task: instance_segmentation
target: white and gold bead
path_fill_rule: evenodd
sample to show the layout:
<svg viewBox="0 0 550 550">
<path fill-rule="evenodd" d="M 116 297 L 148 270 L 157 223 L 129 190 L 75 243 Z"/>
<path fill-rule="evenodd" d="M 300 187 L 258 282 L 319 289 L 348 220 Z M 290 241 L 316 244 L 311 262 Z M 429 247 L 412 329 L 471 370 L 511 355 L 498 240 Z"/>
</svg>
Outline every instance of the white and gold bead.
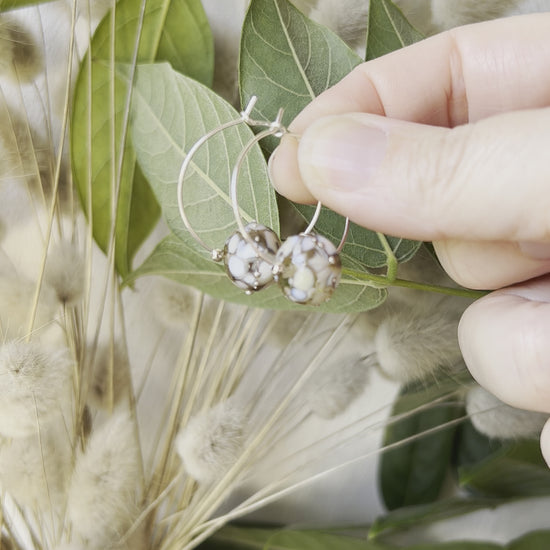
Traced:
<svg viewBox="0 0 550 550">
<path fill-rule="evenodd" d="M 254 245 L 239 232 L 233 233 L 225 243 L 223 258 L 227 274 L 235 285 L 244 290 L 248 294 L 264 288 L 274 280 L 273 269 L 276 253 L 280 245 L 280 239 L 274 231 L 267 227 L 256 222 L 252 222 L 245 226 L 245 230 L 254 243 Z M 261 252 L 261 257 L 257 252 Z M 273 261 L 268 261 L 270 257 Z"/>
<path fill-rule="evenodd" d="M 281 245 L 275 257 L 275 265 L 274 269 L 275 277 L 285 296 L 294 302 L 309 305 L 319 305 L 330 299 L 339 282 L 341 275 L 341 262 L 336 247 L 327 239 L 320 235 L 311 233 L 291 236 Z"/>
</svg>

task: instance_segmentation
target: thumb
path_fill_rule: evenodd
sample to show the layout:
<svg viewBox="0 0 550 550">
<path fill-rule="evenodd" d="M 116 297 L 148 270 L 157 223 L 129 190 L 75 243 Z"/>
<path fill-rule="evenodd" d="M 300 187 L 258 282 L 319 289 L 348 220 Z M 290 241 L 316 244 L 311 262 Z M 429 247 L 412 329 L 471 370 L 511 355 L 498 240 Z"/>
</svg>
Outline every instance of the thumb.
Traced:
<svg viewBox="0 0 550 550">
<path fill-rule="evenodd" d="M 451 129 L 400 121 L 365 113 L 326 117 L 314 122 L 303 134 L 298 147 L 298 166 L 302 182 L 312 195 L 329 207 L 360 224 L 385 233 L 424 240 L 461 239 L 544 241 L 550 239 L 550 194 L 548 190 L 550 178 L 550 109 L 510 112 Z M 272 170 L 278 187 L 277 170 Z M 285 156 L 277 153 L 278 163 Z"/>
</svg>

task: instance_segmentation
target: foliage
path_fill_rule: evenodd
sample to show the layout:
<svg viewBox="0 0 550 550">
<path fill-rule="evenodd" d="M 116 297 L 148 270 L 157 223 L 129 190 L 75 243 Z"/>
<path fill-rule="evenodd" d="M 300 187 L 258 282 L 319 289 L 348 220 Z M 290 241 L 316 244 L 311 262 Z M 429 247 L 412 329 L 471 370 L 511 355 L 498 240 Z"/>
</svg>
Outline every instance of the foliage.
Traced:
<svg viewBox="0 0 550 550">
<path fill-rule="evenodd" d="M 158 207 L 152 195 L 148 184 L 135 161 L 135 154 L 128 138 L 129 115 L 133 76 L 136 64 L 158 60 L 169 61 L 176 69 L 210 85 L 213 73 L 213 40 L 200 0 L 121 0 L 111 14 L 104 18 L 94 35 L 90 49 L 82 64 L 76 84 L 71 129 L 71 146 L 73 177 L 81 197 L 84 211 L 88 214 L 96 242 L 105 252 L 113 250 L 118 271 L 123 277 L 130 271 L 133 256 L 158 219 Z M 129 65 L 129 78 L 121 78 L 117 67 L 123 63 Z"/>
<path fill-rule="evenodd" d="M 222 99 L 213 95 L 207 88 L 196 86 L 168 68 L 139 67 L 134 85 L 132 136 L 140 166 L 153 188 L 170 228 L 182 242 L 178 243 L 169 237 L 128 280 L 147 274 L 163 274 L 228 300 L 259 307 L 294 309 L 295 305 L 278 297 L 273 289 L 260 295 L 248 297 L 238 292 L 224 280 L 220 266 L 207 264 L 195 252 L 197 247 L 186 231 L 176 208 L 177 177 L 185 153 L 201 135 L 222 123 L 238 116 Z M 289 122 L 314 97 L 335 83 L 360 62 L 360 58 L 329 30 L 309 20 L 286 0 L 256 0 L 251 3 L 243 26 L 239 77 L 243 102 L 247 102 L 253 94 L 260 97 L 253 116 L 268 121 L 274 119 L 279 108 L 285 106 L 285 122 Z M 235 228 L 228 190 L 231 169 L 239 152 L 252 134 L 242 124 L 209 141 L 194 161 L 207 184 L 203 186 L 196 172 L 185 180 L 185 203 L 189 204 L 191 226 L 198 232 L 207 236 L 209 246 L 220 247 Z M 393 273 L 398 262 L 411 259 L 421 243 L 381 235 L 352 224 L 342 255 L 346 274 L 334 299 L 321 307 L 320 311 L 347 312 L 370 309 L 379 305 L 386 295 L 378 280 L 368 280 L 368 270 L 385 266 Z M 239 205 L 247 222 L 252 219 L 268 224 L 277 232 L 275 196 L 267 180 L 265 163 L 260 157 L 255 146 L 240 177 Z M 315 229 L 337 243 L 341 238 L 344 219 L 325 208 Z M 311 207 L 295 206 L 306 220 L 312 216 Z M 210 108 L 213 104 L 226 114 L 214 117 Z M 197 267 L 197 261 L 202 267 L 191 276 L 189 266 Z M 257 204 L 265 205 L 268 211 L 258 210 Z"/>
<path fill-rule="evenodd" d="M 424 37 L 409 23 L 400 10 L 394 3 L 388 0 L 371 0 L 369 6 L 369 12 L 367 29 L 366 52 L 366 60 L 371 60 L 421 40 Z"/>
<path fill-rule="evenodd" d="M 286 0 L 253 0 L 250 5 L 243 25 L 239 71 L 241 101 L 244 106 L 254 94 L 261 99 L 256 112 L 265 120 L 274 120 L 280 107 L 284 108 L 283 123 L 288 125 L 299 112 L 318 95 L 339 81 L 363 60 L 329 29 L 311 21 Z M 271 151 L 275 142 L 273 139 L 266 148 Z"/>
<path fill-rule="evenodd" d="M 399 545 L 389 544 L 376 541 L 366 540 L 364 530 L 351 529 L 313 530 L 283 529 L 267 529 L 229 526 L 222 529 L 217 533 L 203 546 L 204 550 L 313 550 L 398 550 L 405 547 Z M 550 531 L 536 531 L 523 536 L 506 545 L 484 542 L 463 541 L 435 543 L 428 543 L 406 546 L 410 550 L 542 550 L 547 548 L 550 541 Z"/>
<path fill-rule="evenodd" d="M 214 262 L 189 234 L 179 214 L 176 192 L 180 168 L 194 143 L 208 131 L 239 116 L 239 112 L 211 90 L 213 71 L 213 41 L 200 0 L 121 0 L 97 29 L 76 81 L 70 131 L 72 172 L 96 242 L 111 258 L 120 277 L 128 284 L 145 275 L 162 275 L 226 301 L 267 309 L 306 309 L 286 301 L 274 287 L 248 297 L 229 282 L 222 267 Z M 360 534 L 335 531 L 249 528 L 232 526 L 224 528 L 204 544 L 204 548 L 393 550 L 385 537 L 399 531 L 497 505 L 509 499 L 550 494 L 550 475 L 533 441 L 500 446 L 482 439 L 469 425 L 458 426 L 464 414 L 460 400 L 444 384 L 404 389 L 395 404 L 383 444 L 389 448 L 381 460 L 380 485 L 389 513 Z M 252 117 L 271 122 L 282 107 L 286 125 L 318 95 L 339 81 L 363 60 L 330 30 L 309 20 L 287 0 L 252 0 L 242 30 L 239 81 L 243 105 L 255 94 L 260 98 Z M 229 192 L 231 172 L 238 156 L 254 133 L 243 123 L 209 140 L 196 155 L 184 186 L 185 210 L 196 232 L 213 248 L 220 247 L 236 227 Z M 335 297 L 315 311 L 343 313 L 366 311 L 384 303 L 387 287 L 394 283 L 397 263 L 410 261 L 422 243 L 374 232 L 353 224 L 342 252 L 344 275 Z M 270 138 L 252 148 L 243 165 L 239 187 L 239 206 L 245 221 L 258 220 L 281 233 L 278 200 L 270 184 L 265 157 L 273 151 L 277 140 Z M 423 38 L 390 0 L 370 0 L 365 59 L 373 59 Z M 146 260 L 135 270 L 131 262 L 158 219 L 160 211 L 171 233 L 158 244 Z M 342 217 L 325 208 L 315 229 L 337 243 L 344 225 Z M 455 542 L 414 546 L 418 550 L 497 550 L 503 546 L 480 542 Z M 449 474 L 476 498 L 438 500 Z M 549 533 L 533 533 L 506 546 L 510 550 L 548 547 Z M 292 205 L 303 221 L 311 219 L 312 207 Z M 0 10 L 31 3 L 23 0 L 3 0 Z M 452 390 L 461 384 L 451 381 Z"/>
<path fill-rule="evenodd" d="M 381 492 L 386 506 L 390 511 L 410 505 L 416 505 L 432 502 L 440 496 L 448 472 L 454 437 L 457 426 L 453 421 L 464 416 L 463 405 L 456 400 L 456 396 L 441 400 L 434 399 L 433 392 L 421 391 L 415 386 L 404 388 L 393 406 L 392 416 L 402 415 L 426 404 L 430 406 L 389 425 L 385 432 L 384 447 L 401 442 L 398 447 L 387 451 L 382 456 L 380 466 L 380 480 Z"/>
<path fill-rule="evenodd" d="M 31 5 L 50 2 L 53 0 L 0 0 L 0 12 L 18 8 Z"/>
</svg>

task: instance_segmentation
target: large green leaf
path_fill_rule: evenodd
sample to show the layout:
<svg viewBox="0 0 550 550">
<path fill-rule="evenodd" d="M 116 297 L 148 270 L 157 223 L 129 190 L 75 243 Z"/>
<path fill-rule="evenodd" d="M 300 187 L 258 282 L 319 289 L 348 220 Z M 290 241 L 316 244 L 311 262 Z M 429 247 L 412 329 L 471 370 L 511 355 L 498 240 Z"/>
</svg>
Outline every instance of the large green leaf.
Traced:
<svg viewBox="0 0 550 550">
<path fill-rule="evenodd" d="M 176 72 L 167 64 L 152 64 L 138 67 L 132 105 L 132 136 L 139 163 L 147 177 L 162 208 L 163 216 L 173 233 L 193 247 L 197 246 L 187 230 L 180 216 L 177 203 L 177 182 L 181 166 L 187 152 L 200 137 L 221 124 L 238 118 L 238 114 L 228 103 L 204 86 Z M 185 212 L 195 232 L 212 248 L 222 247 L 225 241 L 237 228 L 229 195 L 230 178 L 235 160 L 254 133 L 244 124 L 239 124 L 217 134 L 206 142 L 194 156 L 183 186 Z M 255 146 L 247 156 L 240 173 L 238 195 L 240 210 L 245 221 L 256 220 L 279 232 L 279 223 L 275 193 L 268 179 L 267 167 L 259 146 Z"/>
<path fill-rule="evenodd" d="M 426 526 L 436 522 L 460 516 L 484 509 L 493 509 L 503 502 L 495 499 L 456 498 L 441 500 L 427 504 L 397 508 L 374 522 L 369 530 L 369 539 L 376 539 L 399 532 Z"/>
<path fill-rule="evenodd" d="M 366 59 L 371 60 L 421 40 L 424 37 L 411 25 L 397 6 L 389 0 L 370 0 L 367 33 L 367 38 Z"/>
<path fill-rule="evenodd" d="M 454 541 L 450 542 L 429 543 L 407 546 L 407 550 L 504 550 L 504 547 L 496 543 L 480 541 Z"/>
<path fill-rule="evenodd" d="M 204 550 L 225 549 L 252 550 L 256 549 L 261 550 L 390 550 L 394 548 L 382 544 L 325 531 L 316 530 L 269 529 L 228 526 L 215 533 L 203 546 Z"/>
<path fill-rule="evenodd" d="M 166 64 L 151 64 L 138 67 L 134 90 L 132 108 L 132 136 L 139 163 L 147 177 L 163 210 L 163 216 L 176 237 L 169 237 L 159 245 L 145 263 L 132 275 L 132 279 L 145 274 L 161 274 L 198 288 L 217 297 L 253 306 L 277 309 L 304 308 L 287 301 L 275 287 L 249 297 L 229 281 L 222 268 L 211 260 L 208 253 L 197 245 L 185 227 L 178 210 L 176 189 L 180 168 L 187 150 L 207 131 L 238 117 L 233 108 L 207 88 L 175 72 Z M 211 248 L 220 248 L 232 232 L 237 229 L 229 194 L 231 172 L 236 158 L 253 135 L 248 127 L 243 124 L 228 129 L 211 138 L 193 156 L 192 167 L 185 178 L 183 191 L 186 214 L 193 228 Z M 267 174 L 267 165 L 258 145 L 249 152 L 240 174 L 239 206 L 245 220 L 257 220 L 279 232 L 278 212 L 275 195 Z M 385 298 L 387 292 L 348 280 L 342 281 L 332 301 L 315 310 L 338 312 L 361 311 L 377 307 Z"/>
<path fill-rule="evenodd" d="M 489 457 L 495 458 L 499 453 L 503 455 L 510 450 L 514 443 L 509 441 L 490 438 L 476 430 L 471 421 L 467 420 L 458 427 L 455 445 L 455 455 L 454 460 L 458 468 L 471 467 L 481 462 Z"/>
<path fill-rule="evenodd" d="M 536 531 L 525 535 L 513 541 L 507 546 L 507 550 L 548 550 L 550 547 L 550 531 L 546 530 L 544 531 Z"/>
<path fill-rule="evenodd" d="M 245 19 L 242 32 L 239 74 L 241 99 L 244 106 L 253 94 L 259 97 L 257 112 L 263 119 L 274 120 L 280 107 L 286 109 L 283 121 L 286 125 L 309 103 L 319 94 L 339 81 L 362 61 L 341 39 L 328 29 L 309 20 L 287 0 L 252 0 Z M 277 143 L 273 140 L 267 147 L 268 151 Z"/>
<path fill-rule="evenodd" d="M 54 0 L 0 0 L 0 12 L 35 4 L 46 3 Z"/>
<path fill-rule="evenodd" d="M 337 534 L 333 531 L 311 530 L 274 529 L 230 526 L 226 526 L 216 533 L 200 547 L 204 550 L 336 550 L 397 550 L 402 547 L 411 550 L 545 550 L 550 547 L 550 531 L 536 531 L 522 536 L 505 545 L 492 542 L 480 541 L 454 541 L 416 544 L 406 546 L 389 544 Z"/>
<path fill-rule="evenodd" d="M 127 125 L 130 105 L 132 66 L 124 79 L 120 77 L 116 69 L 119 63 L 148 62 L 158 59 L 169 61 L 175 68 L 209 84 L 213 73 L 213 40 L 200 0 L 119 0 L 114 14 L 110 12 L 100 24 L 92 40 L 91 48 L 82 64 L 76 85 L 71 127 L 71 147 L 73 174 L 86 213 L 91 211 L 94 238 L 105 252 L 109 249 L 113 228 L 112 203 L 116 201 L 115 261 L 118 272 L 123 276 L 129 271 L 134 254 L 158 219 L 159 209 L 145 179 L 135 163 L 135 156 L 128 137 Z"/>
<path fill-rule="evenodd" d="M 284 298 L 276 285 L 249 296 L 245 295 L 243 291 L 231 283 L 221 266 L 211 261 L 207 254 L 181 239 L 171 236 L 162 241 L 145 263 L 132 274 L 132 279 L 144 275 L 163 275 L 184 284 L 194 286 L 215 297 L 250 306 L 274 309 L 296 309 L 339 313 L 364 311 L 378 306 L 386 297 L 386 290 L 365 286 L 358 286 L 343 279 L 331 300 L 318 307 L 311 307 L 296 305 Z"/>
<path fill-rule="evenodd" d="M 369 550 L 397 550 L 404 547 L 410 550 L 503 550 L 507 548 L 511 550 L 529 550 L 529 546 L 516 546 L 505 547 L 495 543 L 480 541 L 460 541 L 418 544 L 405 546 L 381 543 L 377 541 L 372 541 L 320 530 L 265 529 L 227 526 L 215 534 L 205 543 L 201 546 L 201 550 Z M 535 533 L 523 538 L 527 541 L 532 540 L 537 545 L 531 550 L 541 550 L 546 547 L 539 545 L 544 541 L 545 533 Z"/>
<path fill-rule="evenodd" d="M 382 496 L 388 509 L 393 510 L 403 506 L 422 504 L 433 502 L 440 495 L 449 467 L 456 427 L 453 421 L 462 416 L 464 408 L 455 401 L 444 401 L 440 400 L 428 408 L 405 416 L 398 421 L 389 425 L 385 432 L 384 445 L 390 445 L 413 437 L 409 442 L 387 451 L 381 456 L 379 477 Z M 429 399 L 423 400 L 416 387 L 411 389 L 405 388 L 393 407 L 392 416 L 401 415 L 413 410 L 423 402 L 428 403 Z M 427 435 L 420 435 L 437 427 L 443 427 Z M 444 427 L 446 423 L 451 423 L 448 427 Z M 432 394 L 427 392 L 426 397 Z"/>
<path fill-rule="evenodd" d="M 459 468 L 459 483 L 477 493 L 486 496 L 504 498 L 545 496 L 550 494 L 550 471 L 542 455 L 538 441 L 522 441 L 513 443 L 507 448 L 500 449 L 480 462 L 472 465 Z"/>
</svg>

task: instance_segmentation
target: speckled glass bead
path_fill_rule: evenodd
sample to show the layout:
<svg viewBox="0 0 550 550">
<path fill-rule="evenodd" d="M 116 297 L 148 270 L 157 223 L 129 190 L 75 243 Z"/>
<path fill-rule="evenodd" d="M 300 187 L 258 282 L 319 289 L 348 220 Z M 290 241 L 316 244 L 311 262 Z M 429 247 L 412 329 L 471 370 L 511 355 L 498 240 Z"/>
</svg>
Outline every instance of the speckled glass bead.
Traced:
<svg viewBox="0 0 550 550">
<path fill-rule="evenodd" d="M 224 262 L 226 271 L 232 282 L 248 294 L 263 288 L 273 281 L 273 266 L 275 259 L 275 255 L 280 245 L 280 240 L 277 234 L 269 228 L 256 222 L 252 222 L 245 226 L 246 231 L 256 244 L 255 247 L 243 237 L 240 232 L 236 232 L 229 237 L 224 246 Z M 257 254 L 258 249 L 262 251 L 264 256 L 273 257 L 271 263 Z"/>
<path fill-rule="evenodd" d="M 276 280 L 286 296 L 293 302 L 310 305 L 320 305 L 330 298 L 339 282 L 341 274 L 341 262 L 335 246 L 326 237 L 311 233 L 291 236 L 280 246 L 275 259 Z"/>
</svg>

